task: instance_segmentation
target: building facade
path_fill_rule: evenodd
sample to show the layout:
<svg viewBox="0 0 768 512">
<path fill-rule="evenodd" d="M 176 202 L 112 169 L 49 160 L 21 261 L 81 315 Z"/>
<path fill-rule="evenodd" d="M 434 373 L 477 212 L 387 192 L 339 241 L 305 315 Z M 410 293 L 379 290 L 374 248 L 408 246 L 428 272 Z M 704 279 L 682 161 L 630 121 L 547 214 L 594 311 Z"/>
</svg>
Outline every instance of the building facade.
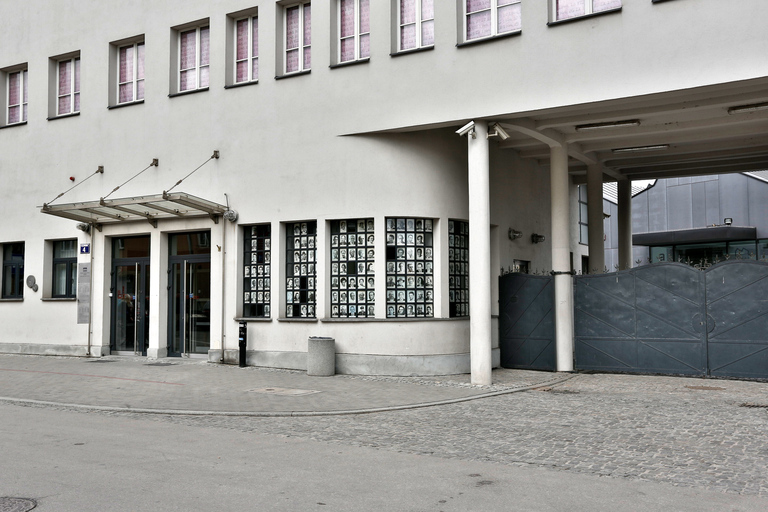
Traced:
<svg viewBox="0 0 768 512">
<path fill-rule="evenodd" d="M 308 336 L 335 337 L 339 372 L 406 375 L 472 372 L 474 383 L 490 382 L 490 368 L 497 364 L 498 275 L 501 269 L 522 266 L 556 272 L 558 369 L 572 369 L 573 333 L 569 271 L 578 270 L 589 248 L 579 244 L 577 184 L 629 179 L 702 171 L 665 152 L 679 167 L 659 170 L 648 160 L 637 163 L 617 151 L 649 147 L 664 135 L 681 154 L 701 154 L 714 147 L 731 159 L 748 150 L 754 166 L 765 164 L 768 45 L 760 22 L 768 7 L 762 0 L 743 0 L 725 10 L 717 0 L 568 0 L 535 1 L 334 0 L 326 2 L 143 2 L 118 7 L 85 0 L 71 10 L 53 13 L 47 0 L 32 0 L 13 7 L 13 23 L 0 33 L 0 96 L 4 105 L 0 131 L 2 284 L 0 352 L 101 356 L 109 353 L 201 357 L 224 362 L 237 358 L 239 321 L 247 322 L 249 364 L 303 369 Z M 744 114 L 728 109 L 758 105 Z"/>
</svg>

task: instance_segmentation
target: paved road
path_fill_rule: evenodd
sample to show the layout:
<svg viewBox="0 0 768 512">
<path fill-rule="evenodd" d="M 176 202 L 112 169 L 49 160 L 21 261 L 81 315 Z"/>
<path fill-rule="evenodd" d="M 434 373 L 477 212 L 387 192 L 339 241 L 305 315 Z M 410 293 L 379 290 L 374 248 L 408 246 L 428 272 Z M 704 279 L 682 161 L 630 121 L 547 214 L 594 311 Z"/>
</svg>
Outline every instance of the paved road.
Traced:
<svg viewBox="0 0 768 512">
<path fill-rule="evenodd" d="M 578 374 L 563 383 L 530 390 L 439 406 L 365 414 L 306 417 L 257 417 L 148 414 L 56 406 L 0 404 L 0 439 L 21 426 L 8 424 L 11 417 L 42 414 L 50 417 L 79 418 L 84 426 L 95 422 L 98 431 L 134 429 L 127 438 L 138 440 L 136 446 L 150 446 L 154 429 L 175 429 L 193 451 L 199 447 L 189 440 L 197 431 L 200 446 L 217 445 L 212 439 L 227 440 L 246 460 L 266 447 L 285 447 L 287 459 L 281 463 L 279 453 L 270 451 L 275 467 L 290 473 L 289 467 L 298 467 L 294 447 L 304 447 L 311 464 L 322 465 L 321 454 L 343 453 L 334 464 L 350 465 L 368 480 L 382 479 L 382 492 L 398 489 L 399 478 L 387 464 L 399 464 L 399 457 L 412 456 L 406 467 L 425 475 L 443 465 L 457 489 L 475 489 L 470 494 L 493 510 L 504 510 L 503 502 L 519 498 L 530 505 L 539 492 L 541 510 L 580 510 L 569 506 L 579 502 L 586 510 L 683 509 L 723 510 L 768 510 L 768 383 L 648 376 Z M 496 371 L 494 388 L 473 388 L 460 378 L 423 379 L 335 377 L 322 381 L 327 390 L 313 396 L 362 392 L 351 403 L 366 395 L 375 404 L 411 399 L 421 388 L 427 397 L 440 398 L 458 391 L 481 394 L 536 380 L 535 372 Z M 272 371 L 287 388 L 299 389 L 305 374 Z M 237 370 L 189 366 L 184 372 L 213 372 L 226 388 L 226 374 L 237 376 Z M 440 510 L 440 499 L 409 508 L 404 501 L 389 510 Z M 311 488 L 320 489 L 339 469 L 335 465 L 324 478 L 314 475 Z M 489 484 L 499 502 L 478 491 L 486 479 L 513 487 Z M 357 466 L 356 457 L 371 457 L 372 464 L 385 466 L 365 469 Z M 454 488 L 435 481 L 434 486 L 455 498 Z M 558 489 L 574 499 L 572 503 L 550 494 Z M 482 475 L 476 483 L 474 488 L 467 479 L 470 473 Z M 0 370 L 0 395 L 9 396 Z M 208 472 L 203 481 L 218 482 L 217 474 Z M 82 387 L 80 403 L 93 393 Z M 555 375 L 539 374 L 539 385 Z M 648 506 L 632 508 L 634 498 Z M 26 451 L 36 451 L 36 445 L 29 441 Z M 282 396 L 283 403 L 297 399 L 293 396 Z M 250 373 L 273 378 L 253 368 Z M 0 495 L 7 491 L 0 478 Z M 404 494 L 413 497 L 412 484 Z M 121 388 L 113 401 L 126 394 Z M 595 507 L 587 506 L 591 497 L 595 499 Z M 339 496 L 345 492 L 332 483 Z M 0 459 L 0 474 L 7 469 Z M 662 501 L 647 501 L 652 494 Z"/>
</svg>

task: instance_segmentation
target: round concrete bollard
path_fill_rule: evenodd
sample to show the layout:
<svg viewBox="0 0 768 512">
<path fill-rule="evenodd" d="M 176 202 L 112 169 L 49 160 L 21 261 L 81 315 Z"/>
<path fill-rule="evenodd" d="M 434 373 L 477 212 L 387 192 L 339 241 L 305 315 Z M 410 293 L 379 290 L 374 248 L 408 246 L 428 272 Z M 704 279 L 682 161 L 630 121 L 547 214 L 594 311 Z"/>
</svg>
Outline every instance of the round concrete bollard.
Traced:
<svg viewBox="0 0 768 512">
<path fill-rule="evenodd" d="M 308 341 L 307 364 L 307 374 L 310 376 L 333 376 L 335 373 L 335 339 L 326 337 L 310 337 Z"/>
</svg>

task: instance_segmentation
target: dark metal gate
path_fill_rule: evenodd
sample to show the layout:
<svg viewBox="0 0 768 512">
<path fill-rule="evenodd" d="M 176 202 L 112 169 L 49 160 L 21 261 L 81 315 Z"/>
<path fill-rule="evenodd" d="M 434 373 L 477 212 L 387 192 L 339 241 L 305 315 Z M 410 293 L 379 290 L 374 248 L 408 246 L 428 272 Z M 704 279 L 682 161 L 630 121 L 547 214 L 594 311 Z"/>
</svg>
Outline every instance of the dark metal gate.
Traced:
<svg viewBox="0 0 768 512">
<path fill-rule="evenodd" d="M 499 340 L 500 348 L 501 366 L 505 368 L 555 370 L 555 352 L 553 307 L 554 301 L 552 276 L 539 276 L 517 273 L 500 276 L 499 287 L 500 307 L 499 325 L 500 335 Z"/>
<path fill-rule="evenodd" d="M 575 369 L 580 370 L 768 379 L 768 263 L 749 260 L 730 260 L 703 270 L 679 263 L 658 263 L 616 273 L 574 276 Z M 553 277 L 509 274 L 500 278 L 500 337 L 501 365 L 506 368 L 555 370 Z"/>
</svg>

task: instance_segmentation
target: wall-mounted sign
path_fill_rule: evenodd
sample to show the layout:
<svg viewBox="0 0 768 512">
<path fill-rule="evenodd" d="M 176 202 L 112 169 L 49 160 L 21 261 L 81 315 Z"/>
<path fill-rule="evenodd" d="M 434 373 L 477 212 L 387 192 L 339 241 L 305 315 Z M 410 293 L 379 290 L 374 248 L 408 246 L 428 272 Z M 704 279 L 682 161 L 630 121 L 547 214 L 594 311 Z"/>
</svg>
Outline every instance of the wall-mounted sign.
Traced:
<svg viewBox="0 0 768 512">
<path fill-rule="evenodd" d="M 80 244 L 80 254 L 90 254 L 90 243 L 86 243 L 84 244 Z"/>
</svg>

